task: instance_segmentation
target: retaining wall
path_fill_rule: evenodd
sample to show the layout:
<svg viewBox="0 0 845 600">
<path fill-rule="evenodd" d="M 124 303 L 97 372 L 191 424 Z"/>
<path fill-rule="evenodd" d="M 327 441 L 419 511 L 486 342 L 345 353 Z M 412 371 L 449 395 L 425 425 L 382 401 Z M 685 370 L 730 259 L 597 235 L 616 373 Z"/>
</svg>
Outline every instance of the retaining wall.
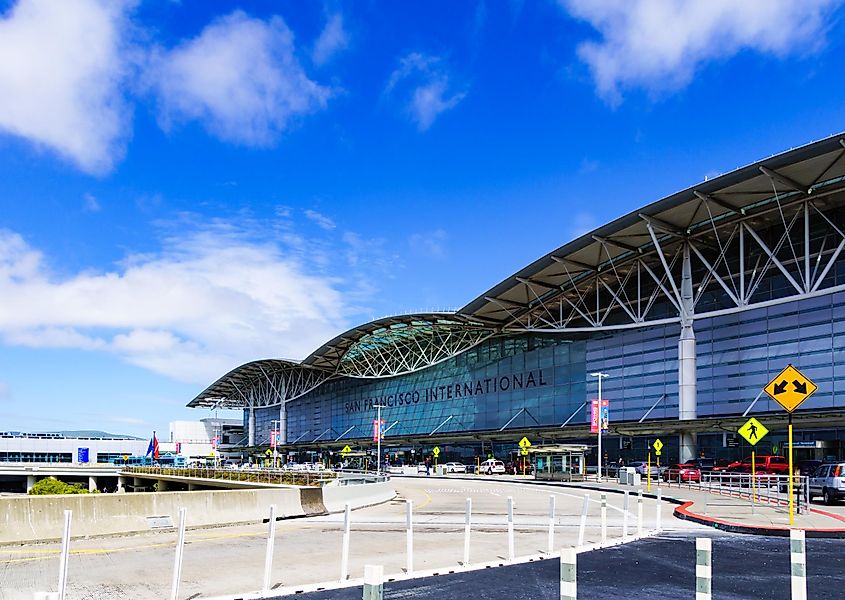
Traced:
<svg viewBox="0 0 845 600">
<path fill-rule="evenodd" d="M 281 518 L 309 516 L 342 510 L 347 501 L 355 508 L 381 503 L 393 498 L 395 493 L 390 482 L 374 484 L 317 488 L 282 487 L 273 489 L 227 490 L 179 492 L 160 492 L 50 496 L 28 496 L 0 498 L 0 544 L 61 539 L 63 523 L 63 510 L 73 510 L 72 537 L 96 536 L 148 531 L 152 528 L 149 517 L 170 517 L 173 525 L 177 525 L 179 508 L 187 508 L 187 527 L 195 527 L 258 522 L 267 518 L 270 504 L 277 504 L 277 515 Z M 327 489 L 328 505 L 322 494 Z"/>
</svg>

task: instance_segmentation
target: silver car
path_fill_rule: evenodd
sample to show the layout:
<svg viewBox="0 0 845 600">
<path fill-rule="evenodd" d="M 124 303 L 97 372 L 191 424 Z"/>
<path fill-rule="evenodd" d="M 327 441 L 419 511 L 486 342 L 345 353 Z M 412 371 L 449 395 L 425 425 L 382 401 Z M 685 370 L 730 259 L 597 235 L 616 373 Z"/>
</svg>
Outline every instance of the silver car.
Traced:
<svg viewBox="0 0 845 600">
<path fill-rule="evenodd" d="M 829 463 L 820 465 L 809 479 L 809 495 L 811 500 L 814 496 L 821 496 L 825 504 L 831 504 L 838 500 L 845 498 L 845 463 Z"/>
</svg>

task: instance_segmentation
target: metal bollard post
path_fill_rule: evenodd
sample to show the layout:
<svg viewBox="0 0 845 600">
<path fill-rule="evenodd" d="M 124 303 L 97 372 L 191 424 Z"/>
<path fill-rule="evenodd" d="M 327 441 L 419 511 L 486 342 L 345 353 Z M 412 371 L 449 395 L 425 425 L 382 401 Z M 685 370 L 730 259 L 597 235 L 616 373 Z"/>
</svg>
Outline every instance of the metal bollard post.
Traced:
<svg viewBox="0 0 845 600">
<path fill-rule="evenodd" d="M 513 502 L 513 497 L 507 497 L 507 516 L 508 538 L 508 557 L 509 561 L 513 561 L 515 557 L 514 540 Z"/>
<path fill-rule="evenodd" d="M 344 529 L 342 543 L 341 572 L 340 581 L 345 582 L 348 578 L 348 568 L 349 550 L 351 521 L 351 505 L 348 501 L 345 505 L 344 520 Z"/>
<path fill-rule="evenodd" d="M 656 531 L 658 532 L 662 531 L 662 524 L 661 520 L 662 514 L 662 492 L 660 488 L 657 489 L 656 510 L 656 518 L 655 522 L 656 526 Z"/>
<path fill-rule="evenodd" d="M 696 538 L 696 600 L 711 600 L 712 576 L 712 540 L 709 538 Z"/>
<path fill-rule="evenodd" d="M 807 600 L 806 567 L 806 556 L 805 531 L 794 529 L 790 531 L 790 551 L 791 573 L 791 596 L 792 600 Z"/>
<path fill-rule="evenodd" d="M 586 522 L 589 505 L 589 494 L 585 494 L 583 503 L 582 507 L 582 511 L 579 529 L 578 543 L 578 547 L 583 546 L 584 542 Z"/>
<path fill-rule="evenodd" d="M 560 561 L 560 596 L 561 600 L 576 600 L 577 596 L 577 553 L 575 548 L 565 548 L 561 550 Z"/>
<path fill-rule="evenodd" d="M 555 514 L 555 503 L 556 499 L 554 495 L 550 495 L 549 500 L 549 513 L 548 536 L 548 553 L 551 554 L 554 549 L 554 536 Z"/>
<path fill-rule="evenodd" d="M 628 522 L 629 500 L 629 492 L 625 490 L 624 494 L 623 507 L 623 528 L 622 535 L 624 541 L 628 536 Z"/>
<path fill-rule="evenodd" d="M 408 499 L 406 507 L 406 531 L 407 567 L 407 573 L 410 575 L 413 571 L 413 501 Z"/>
<path fill-rule="evenodd" d="M 637 507 L 637 536 L 642 538 L 643 532 L 643 501 L 642 490 L 638 490 Z"/>
<path fill-rule="evenodd" d="M 171 600 L 177 600 L 179 591 L 182 564 L 184 547 L 186 520 L 186 508 L 179 508 L 179 528 L 174 563 L 174 567 L 171 594 Z"/>
<path fill-rule="evenodd" d="M 600 497 L 601 501 L 601 512 L 600 516 L 601 530 L 601 543 L 602 545 L 606 544 L 607 540 L 607 502 L 606 493 L 601 493 Z"/>
<path fill-rule="evenodd" d="M 470 538 L 471 520 L 472 502 L 471 498 L 466 498 L 465 518 L 464 541 L 464 558 L 463 562 L 464 566 L 468 566 L 470 558 Z"/>
<path fill-rule="evenodd" d="M 266 549 L 264 575 L 262 589 L 262 594 L 268 594 L 270 590 L 271 577 L 275 538 L 276 520 L 276 505 L 271 503 L 268 527 L 268 533 Z"/>
<path fill-rule="evenodd" d="M 365 565 L 363 592 L 362 600 L 382 600 L 383 596 L 383 592 L 384 570 L 382 565 Z"/>
<path fill-rule="evenodd" d="M 64 521 L 61 552 L 59 568 L 58 595 L 58 600 L 64 600 L 66 590 L 68 566 L 69 548 L 71 534 L 72 510 L 64 510 Z"/>
</svg>

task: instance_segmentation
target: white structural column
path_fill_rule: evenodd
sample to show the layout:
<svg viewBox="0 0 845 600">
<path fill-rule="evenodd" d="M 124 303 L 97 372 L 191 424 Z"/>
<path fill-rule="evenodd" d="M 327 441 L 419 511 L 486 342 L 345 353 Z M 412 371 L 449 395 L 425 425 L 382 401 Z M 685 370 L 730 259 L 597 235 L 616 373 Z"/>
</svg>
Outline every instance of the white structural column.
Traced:
<svg viewBox="0 0 845 600">
<path fill-rule="evenodd" d="M 689 244 L 685 242 L 683 252 L 682 275 L 680 288 L 681 304 L 681 330 L 679 342 L 679 420 L 697 419 L 696 339 L 693 327 L 694 303 L 692 275 Z M 694 433 L 681 431 L 680 435 L 679 446 L 680 461 L 684 462 L 695 457 L 696 449 L 696 437 Z"/>
<path fill-rule="evenodd" d="M 250 406 L 248 410 L 248 446 L 251 447 L 255 446 L 255 429 L 256 427 L 255 410 L 253 406 Z"/>
</svg>

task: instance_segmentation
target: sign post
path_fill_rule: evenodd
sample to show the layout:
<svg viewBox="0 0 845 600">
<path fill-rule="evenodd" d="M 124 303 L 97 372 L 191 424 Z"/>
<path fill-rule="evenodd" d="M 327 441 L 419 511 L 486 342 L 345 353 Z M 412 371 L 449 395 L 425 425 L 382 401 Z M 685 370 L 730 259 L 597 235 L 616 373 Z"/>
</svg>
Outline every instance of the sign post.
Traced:
<svg viewBox="0 0 845 600">
<path fill-rule="evenodd" d="M 789 477 L 788 481 L 789 507 L 789 524 L 794 525 L 794 486 L 793 463 L 793 431 L 792 414 L 801 404 L 817 390 L 818 386 L 793 366 L 789 364 L 780 374 L 773 379 L 764 387 L 764 391 L 774 400 L 780 404 L 788 413 L 788 447 Z"/>
<path fill-rule="evenodd" d="M 752 447 L 752 478 L 751 482 L 752 490 L 752 502 L 756 502 L 756 457 L 755 446 L 769 431 L 764 425 L 754 418 L 752 416 L 743 426 L 739 428 L 738 432 Z"/>
<path fill-rule="evenodd" d="M 434 457 L 434 462 L 435 472 L 437 468 L 437 463 L 440 452 L 440 448 L 436 446 L 432 449 L 432 453 Z"/>
<path fill-rule="evenodd" d="M 528 448 L 531 447 L 531 442 L 527 437 L 523 437 L 519 442 L 520 449 L 520 453 L 523 458 L 523 476 L 526 477 L 526 457 L 528 454 Z"/>
</svg>

